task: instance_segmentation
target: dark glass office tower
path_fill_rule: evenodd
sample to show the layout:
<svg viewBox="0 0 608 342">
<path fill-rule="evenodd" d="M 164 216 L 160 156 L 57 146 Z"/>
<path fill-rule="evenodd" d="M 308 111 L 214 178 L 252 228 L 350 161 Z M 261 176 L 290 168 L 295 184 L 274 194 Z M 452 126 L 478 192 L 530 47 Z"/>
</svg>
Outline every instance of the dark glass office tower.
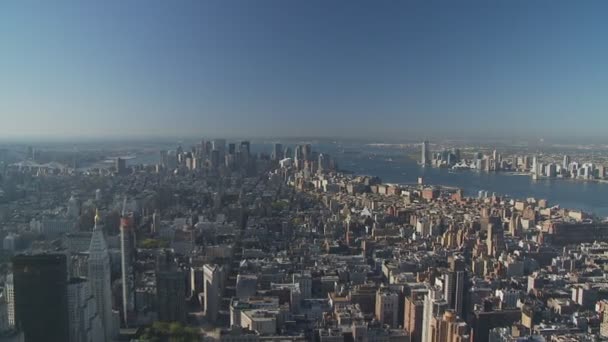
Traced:
<svg viewBox="0 0 608 342">
<path fill-rule="evenodd" d="M 18 255 L 13 258 L 13 264 L 16 325 L 24 332 L 25 342 L 54 341 L 69 341 L 67 285 L 67 263 L 66 256 L 62 254 L 39 254 L 37 255 Z"/>
</svg>

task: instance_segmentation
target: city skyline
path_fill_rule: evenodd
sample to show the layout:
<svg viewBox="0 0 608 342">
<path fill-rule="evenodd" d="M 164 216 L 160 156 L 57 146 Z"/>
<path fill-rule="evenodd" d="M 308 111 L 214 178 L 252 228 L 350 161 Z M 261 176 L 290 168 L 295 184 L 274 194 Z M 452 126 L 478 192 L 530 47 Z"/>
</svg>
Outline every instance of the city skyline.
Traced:
<svg viewBox="0 0 608 342">
<path fill-rule="evenodd" d="M 0 7 L 0 341 L 23 342 L 213 341 L 220 342 L 505 342 L 608 341 L 608 137 L 602 128 L 608 125 L 608 47 L 603 38 L 608 32 L 608 1 L 366 0 L 181 0 L 77 1 L 6 0 Z"/>
<path fill-rule="evenodd" d="M 292 341 L 345 342 L 349 341 L 440 342 L 510 341 L 524 335 L 584 342 L 608 337 L 608 294 L 604 267 L 608 233 L 606 154 L 587 149 L 555 150 L 540 154 L 523 147 L 461 147 L 422 142 L 407 149 L 390 144 L 348 145 L 276 142 L 257 146 L 251 142 L 216 138 L 165 146 L 122 145 L 131 156 L 116 157 L 116 151 L 100 146 L 83 154 L 14 146 L 0 149 L 0 228 L 3 257 L 0 280 L 0 340 L 35 342 L 45 338 L 52 341 L 91 342 L 128 340 L 146 342 L 175 338 L 191 341 Z M 417 154 L 421 163 L 409 163 L 405 152 Z M 535 184 L 537 179 L 552 179 L 556 182 Z"/>
<path fill-rule="evenodd" d="M 383 3 L 313 1 L 304 3 L 269 1 L 254 4 L 246 1 L 222 2 L 122 2 L 86 3 L 63 1 L 50 3 L 6 2 L 0 12 L 0 40 L 4 41 L 0 72 L 5 80 L 0 87 L 0 133 L 4 138 L 145 137 L 196 135 L 353 137 L 393 139 L 411 135 L 417 139 L 445 136 L 456 137 L 558 137 L 603 136 L 608 69 L 604 64 L 608 51 L 600 39 L 608 28 L 601 15 L 608 5 L 598 0 L 576 4 L 560 1 L 489 3 L 479 1 Z"/>
</svg>

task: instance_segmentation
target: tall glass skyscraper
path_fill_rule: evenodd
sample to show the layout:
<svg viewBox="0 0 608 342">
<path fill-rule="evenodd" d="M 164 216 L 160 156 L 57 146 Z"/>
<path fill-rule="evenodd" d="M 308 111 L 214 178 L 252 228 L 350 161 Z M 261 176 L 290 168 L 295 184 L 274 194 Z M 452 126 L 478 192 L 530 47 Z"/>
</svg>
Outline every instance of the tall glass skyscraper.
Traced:
<svg viewBox="0 0 608 342">
<path fill-rule="evenodd" d="M 69 332 L 67 287 L 68 283 L 67 262 L 66 256 L 62 254 L 38 254 L 36 255 L 18 255 L 13 258 L 13 271 L 15 295 L 15 307 L 16 325 L 24 334 L 25 342 L 54 341 L 69 341 Z"/>
</svg>

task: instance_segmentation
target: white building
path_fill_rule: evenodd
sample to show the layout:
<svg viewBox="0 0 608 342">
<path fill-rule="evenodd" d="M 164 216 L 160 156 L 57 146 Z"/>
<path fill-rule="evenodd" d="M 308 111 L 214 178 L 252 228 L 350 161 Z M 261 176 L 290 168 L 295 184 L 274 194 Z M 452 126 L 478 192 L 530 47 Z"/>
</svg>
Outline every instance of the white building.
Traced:
<svg viewBox="0 0 608 342">
<path fill-rule="evenodd" d="M 95 224 L 89 248 L 88 271 L 90 285 L 105 335 L 106 339 L 114 338 L 116 329 L 113 324 L 112 313 L 111 280 L 110 258 L 106 242 L 101 227 L 99 212 L 96 213 L 95 220 Z"/>
<path fill-rule="evenodd" d="M 283 168 L 288 168 L 292 166 L 293 164 L 293 159 L 291 158 L 285 158 L 281 160 L 280 159 L 279 163 L 282 169 Z"/>
<path fill-rule="evenodd" d="M 430 342 L 432 337 L 431 332 L 431 323 L 433 318 L 437 317 L 442 315 L 448 307 L 447 301 L 443 298 L 443 294 L 439 288 L 431 288 L 427 294 L 424 299 L 423 315 L 422 338 L 422 342 Z"/>
</svg>

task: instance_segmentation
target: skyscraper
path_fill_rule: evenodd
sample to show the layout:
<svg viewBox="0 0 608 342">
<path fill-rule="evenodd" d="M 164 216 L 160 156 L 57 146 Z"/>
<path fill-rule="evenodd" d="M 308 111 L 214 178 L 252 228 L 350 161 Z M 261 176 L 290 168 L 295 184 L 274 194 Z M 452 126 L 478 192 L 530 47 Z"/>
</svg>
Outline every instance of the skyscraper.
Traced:
<svg viewBox="0 0 608 342">
<path fill-rule="evenodd" d="M 101 319 L 98 312 L 94 298 L 91 292 L 90 283 L 84 278 L 72 278 L 68 284 L 68 306 L 69 328 L 69 342 L 93 341 L 98 342 L 110 340 L 105 337 L 102 325 Z"/>
<path fill-rule="evenodd" d="M 14 327 L 16 323 L 15 322 L 15 306 L 14 283 L 14 278 L 12 273 L 8 274 L 5 285 L 5 295 L 7 304 L 8 316 L 8 322 L 9 326 Z"/>
<path fill-rule="evenodd" d="M 103 233 L 99 211 L 97 211 L 95 217 L 95 223 L 89 248 L 88 269 L 88 274 L 91 291 L 93 295 L 105 335 L 106 340 L 115 336 L 115 327 L 113 326 L 112 311 L 111 278 L 110 258 L 106 242 Z"/>
<path fill-rule="evenodd" d="M 504 230 L 501 223 L 490 223 L 487 227 L 487 239 L 486 243 L 488 251 L 488 254 L 497 257 L 501 254 L 504 249 Z"/>
<path fill-rule="evenodd" d="M 221 154 L 219 150 L 218 150 L 215 149 L 211 151 L 211 156 L 210 160 L 211 164 L 211 168 L 214 170 L 218 169 L 220 165 L 220 154 Z"/>
<path fill-rule="evenodd" d="M 272 155 L 272 159 L 275 160 L 281 160 L 283 157 L 283 148 L 282 144 L 278 143 L 275 143 L 273 147 Z"/>
<path fill-rule="evenodd" d="M 168 151 L 166 150 L 162 150 L 160 151 L 159 164 L 164 168 L 166 168 L 168 165 Z"/>
<path fill-rule="evenodd" d="M 322 172 L 328 168 L 328 158 L 322 153 L 320 153 L 318 157 L 318 171 L 321 172 Z"/>
<path fill-rule="evenodd" d="M 287 158 L 292 158 L 293 156 L 293 149 L 292 151 L 291 147 L 285 147 L 284 152 L 284 157 Z"/>
<path fill-rule="evenodd" d="M 429 142 L 425 140 L 424 142 L 423 140 L 421 151 L 421 164 L 422 166 L 426 166 L 430 164 L 429 153 L 429 147 L 428 149 Z"/>
<path fill-rule="evenodd" d="M 465 271 L 465 262 L 461 257 L 451 256 L 448 259 L 450 264 L 450 268 L 444 275 L 444 297 L 448 304 L 449 308 L 453 310 L 459 317 L 463 317 L 464 309 L 464 300 L 463 300 L 465 289 L 466 272 Z"/>
<path fill-rule="evenodd" d="M 180 322 L 184 323 L 186 320 L 186 288 L 185 284 L 186 278 L 184 272 L 178 269 L 170 252 L 166 251 L 159 255 L 157 260 L 156 279 L 158 314 L 159 320 L 169 322 Z"/>
<path fill-rule="evenodd" d="M 520 233 L 522 229 L 521 222 L 521 217 L 515 212 L 513 212 L 510 219 L 509 224 L 509 231 L 511 236 L 514 237 L 519 236 Z"/>
<path fill-rule="evenodd" d="M 562 168 L 566 170 L 568 170 L 570 162 L 570 157 L 568 155 L 564 155 L 563 159 Z"/>
<path fill-rule="evenodd" d="M 226 152 L 226 140 L 224 139 L 214 139 L 212 142 L 212 148 L 213 150 L 217 150 L 219 153 L 219 160 L 224 160 Z"/>
<path fill-rule="evenodd" d="M 294 154 L 294 163 L 296 168 L 299 169 L 300 169 L 303 164 L 303 149 L 302 145 L 298 145 L 295 147 Z"/>
<path fill-rule="evenodd" d="M 240 144 L 240 150 L 242 153 L 246 153 L 247 156 L 251 155 L 250 154 L 250 142 L 248 141 L 242 141 Z"/>
<path fill-rule="evenodd" d="M 123 322 L 125 326 L 128 326 L 129 320 L 129 315 L 134 312 L 135 305 L 134 298 L 132 259 L 133 245 L 133 226 L 132 217 L 126 216 L 123 208 L 123 214 L 121 218 L 120 230 L 121 250 L 121 262 L 122 296 Z"/>
<path fill-rule="evenodd" d="M 306 144 L 302 146 L 302 152 L 303 156 L 302 156 L 304 160 L 311 160 L 312 156 L 312 148 L 311 144 Z"/>
<path fill-rule="evenodd" d="M 126 160 L 121 158 L 117 158 L 116 161 L 116 170 L 117 174 L 122 175 L 126 174 L 127 173 Z"/>
<path fill-rule="evenodd" d="M 422 330 L 424 306 L 424 296 L 428 293 L 428 289 L 424 288 L 422 289 L 413 289 L 410 295 L 405 298 L 404 313 L 404 328 L 409 334 L 411 342 L 420 342 L 422 339 Z"/>
<path fill-rule="evenodd" d="M 223 275 L 223 267 L 216 265 L 205 264 L 203 268 L 204 276 L 204 292 L 205 296 L 204 309 L 204 314 L 207 320 L 214 322 L 217 320 L 219 312 L 219 308 L 221 300 Z"/>
<path fill-rule="evenodd" d="M 24 332 L 24 342 L 55 341 L 69 341 L 69 335 L 67 287 L 68 282 L 67 259 L 64 254 L 39 254 L 35 255 L 18 255 L 13 258 L 13 270 L 15 294 L 15 311 L 17 327 Z"/>
<path fill-rule="evenodd" d="M 3 295 L 0 295 L 0 334 L 5 331 L 11 329 L 11 327 L 8 322 L 8 310 L 6 297 L 3 293 Z"/>
<path fill-rule="evenodd" d="M 439 289 L 435 288 L 430 288 L 428 293 L 424 299 L 423 317 L 422 334 L 422 342 L 431 342 L 432 340 L 431 324 L 434 318 L 439 316 L 443 314 L 447 308 L 448 304 L 443 297 L 443 295 Z"/>
</svg>

